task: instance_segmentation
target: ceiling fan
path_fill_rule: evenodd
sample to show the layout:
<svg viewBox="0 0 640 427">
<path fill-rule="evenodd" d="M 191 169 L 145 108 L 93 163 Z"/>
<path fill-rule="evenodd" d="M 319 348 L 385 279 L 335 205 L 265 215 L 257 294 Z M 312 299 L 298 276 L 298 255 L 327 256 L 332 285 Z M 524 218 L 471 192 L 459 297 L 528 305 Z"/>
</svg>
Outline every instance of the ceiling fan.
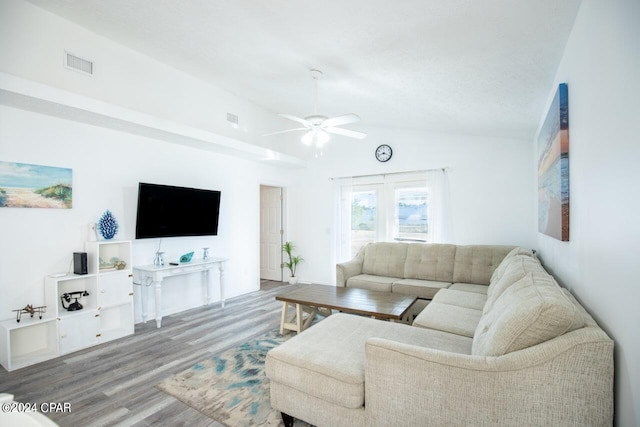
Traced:
<svg viewBox="0 0 640 427">
<path fill-rule="evenodd" d="M 321 71 L 313 69 L 310 71 L 314 82 L 314 114 L 302 118 L 286 114 L 280 114 L 278 116 L 294 121 L 303 125 L 304 127 L 284 130 L 266 134 L 264 136 L 279 134 L 290 132 L 307 130 L 302 138 L 302 142 L 308 145 L 314 144 L 319 147 L 330 140 L 330 134 L 335 134 L 358 139 L 362 139 L 366 137 L 366 133 L 345 129 L 338 126 L 357 122 L 361 120 L 359 116 L 352 113 L 331 118 L 321 115 L 317 113 L 317 83 L 322 75 Z"/>
</svg>

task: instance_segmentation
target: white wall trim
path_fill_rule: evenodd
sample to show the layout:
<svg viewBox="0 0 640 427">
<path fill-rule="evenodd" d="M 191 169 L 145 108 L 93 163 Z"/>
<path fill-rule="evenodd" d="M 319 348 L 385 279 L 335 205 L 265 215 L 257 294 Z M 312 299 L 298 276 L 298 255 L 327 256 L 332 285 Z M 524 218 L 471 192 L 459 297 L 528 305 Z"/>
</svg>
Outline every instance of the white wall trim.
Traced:
<svg viewBox="0 0 640 427">
<path fill-rule="evenodd" d="M 205 150 L 287 168 L 300 168 L 306 166 L 306 162 L 293 156 L 240 141 L 207 131 L 125 108 L 26 79 L 0 72 L 0 104 L 98 126 Z"/>
</svg>

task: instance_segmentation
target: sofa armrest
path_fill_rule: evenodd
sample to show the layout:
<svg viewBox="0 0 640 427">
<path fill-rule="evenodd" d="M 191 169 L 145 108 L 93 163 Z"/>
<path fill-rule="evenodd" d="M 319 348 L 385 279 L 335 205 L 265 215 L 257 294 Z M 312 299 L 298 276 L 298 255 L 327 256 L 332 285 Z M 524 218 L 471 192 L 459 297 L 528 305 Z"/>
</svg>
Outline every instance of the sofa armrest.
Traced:
<svg viewBox="0 0 640 427">
<path fill-rule="evenodd" d="M 367 425 L 486 425 L 564 425 L 569 420 L 576 425 L 611 425 L 613 418 L 613 342 L 608 338 L 591 337 L 586 342 L 578 330 L 567 334 L 572 336 L 554 343 L 550 342 L 499 357 L 484 357 L 453 353 L 416 346 L 379 338 L 371 338 L 366 342 L 365 401 Z"/>
<path fill-rule="evenodd" d="M 346 281 L 351 277 L 361 274 L 362 270 L 363 262 L 363 258 L 356 258 L 347 262 L 336 264 L 336 286 L 346 287 Z"/>
</svg>

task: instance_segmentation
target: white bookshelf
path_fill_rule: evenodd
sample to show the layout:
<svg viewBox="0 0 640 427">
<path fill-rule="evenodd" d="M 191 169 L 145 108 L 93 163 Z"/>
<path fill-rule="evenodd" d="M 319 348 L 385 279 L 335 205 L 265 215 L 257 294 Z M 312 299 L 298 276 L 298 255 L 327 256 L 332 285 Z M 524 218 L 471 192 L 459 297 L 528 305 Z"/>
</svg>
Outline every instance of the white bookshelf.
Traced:
<svg viewBox="0 0 640 427">
<path fill-rule="evenodd" d="M 86 248 L 89 274 L 83 275 L 70 274 L 62 276 L 50 276 L 45 278 L 45 298 L 46 312 L 41 320 L 36 313 L 33 318 L 28 315 L 22 315 L 20 323 L 15 318 L 0 322 L 0 364 L 10 371 L 125 336 L 134 334 L 132 255 L 131 241 L 97 241 L 86 243 Z M 82 306 L 81 310 L 68 311 L 69 304 L 73 303 L 76 299 Z M 115 259 L 127 263 L 121 270 L 110 264 Z M 61 297 L 65 294 L 71 294 L 71 301 L 63 303 Z M 101 266 L 100 259 L 104 261 Z"/>
</svg>

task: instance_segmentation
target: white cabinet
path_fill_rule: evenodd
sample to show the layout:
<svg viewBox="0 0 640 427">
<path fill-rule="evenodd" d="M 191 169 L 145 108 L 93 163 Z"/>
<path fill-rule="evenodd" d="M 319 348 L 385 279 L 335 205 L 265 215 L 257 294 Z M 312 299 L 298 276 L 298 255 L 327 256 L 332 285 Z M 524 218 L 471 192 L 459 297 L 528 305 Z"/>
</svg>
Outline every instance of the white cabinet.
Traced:
<svg viewBox="0 0 640 427">
<path fill-rule="evenodd" d="M 60 317 L 58 325 L 59 335 L 59 348 L 61 354 L 66 354 L 92 346 L 100 343 L 100 333 L 99 312 L 95 309 L 84 309 L 76 312 L 72 315 Z"/>
<path fill-rule="evenodd" d="M 99 317 L 100 321 L 100 338 L 101 342 L 109 341 L 114 339 L 133 334 L 134 332 L 134 319 L 133 304 L 121 304 L 113 306 L 101 308 Z"/>
<path fill-rule="evenodd" d="M 60 278 L 46 278 L 46 296 L 47 306 L 57 306 L 56 316 L 59 321 L 59 343 L 60 353 L 65 354 L 134 333 L 133 298 L 133 285 L 131 263 L 131 241 L 97 241 L 86 243 L 87 260 L 89 274 L 81 276 L 73 275 Z M 73 298 L 80 296 L 78 302 L 84 306 L 81 310 L 69 311 L 63 297 L 65 293 Z"/>
<path fill-rule="evenodd" d="M 20 322 L 16 322 L 16 318 L 0 322 L 0 363 L 9 371 L 17 369 L 56 357 L 58 353 L 57 320 L 51 316 L 40 319 L 37 315 L 32 318 L 27 315 L 23 315 Z"/>
<path fill-rule="evenodd" d="M 101 307 L 109 307 L 114 305 L 125 304 L 131 302 L 132 284 L 131 271 L 129 270 L 126 274 L 122 274 L 119 272 L 113 274 L 105 273 L 101 273 L 98 282 L 98 297 Z"/>
<path fill-rule="evenodd" d="M 132 256 L 131 241 L 98 241 L 96 242 L 87 242 L 86 247 L 88 255 L 88 267 L 90 272 L 96 275 L 97 283 L 97 294 L 99 326 L 99 341 L 104 342 L 129 335 L 134 334 L 133 289 Z"/>
<path fill-rule="evenodd" d="M 23 315 L 19 324 L 15 319 L 0 322 L 0 363 L 9 371 L 115 339 L 134 333 L 133 292 L 133 281 L 131 261 L 131 241 L 98 241 L 86 243 L 86 248 L 89 274 L 83 275 L 72 274 L 45 278 L 45 297 L 46 313 L 43 319 Z"/>
</svg>

